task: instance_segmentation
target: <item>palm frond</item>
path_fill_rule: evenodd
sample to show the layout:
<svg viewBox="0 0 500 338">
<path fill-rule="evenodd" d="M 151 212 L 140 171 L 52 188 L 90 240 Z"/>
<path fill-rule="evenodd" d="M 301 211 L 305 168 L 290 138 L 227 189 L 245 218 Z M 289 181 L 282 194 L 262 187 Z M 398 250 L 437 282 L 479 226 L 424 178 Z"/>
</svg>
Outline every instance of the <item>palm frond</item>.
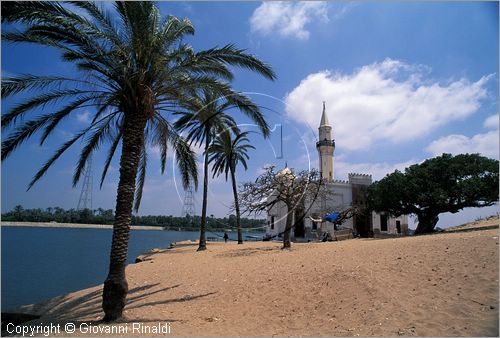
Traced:
<svg viewBox="0 0 500 338">
<path fill-rule="evenodd" d="M 108 171 L 110 165 L 115 153 L 123 134 L 122 133 L 121 128 L 120 128 L 118 133 L 117 133 L 112 141 L 111 147 L 109 149 L 102 173 L 100 183 L 100 189 L 102 189 L 103 184 Z"/>
<path fill-rule="evenodd" d="M 200 52 L 196 54 L 197 58 L 211 62 L 219 62 L 242 67 L 258 73 L 271 80 L 276 79 L 276 75 L 270 66 L 263 62 L 253 55 L 245 53 L 245 50 L 236 48 L 233 44 L 228 44 L 221 48 L 213 48 Z"/>
<path fill-rule="evenodd" d="M 143 189 L 145 181 L 147 165 L 147 153 L 145 145 L 142 149 L 139 162 L 138 169 L 138 174 L 136 186 L 134 206 L 134 212 L 138 212 L 142 198 L 143 193 Z"/>
<path fill-rule="evenodd" d="M 116 113 L 113 113 L 100 120 L 99 122 L 92 124 L 93 133 L 85 140 L 85 145 L 82 150 L 73 176 L 73 187 L 75 187 L 79 181 L 79 180 L 87 162 L 92 153 L 98 149 L 102 143 L 102 142 L 111 137 L 111 124 L 112 120 L 116 117 Z"/>
<path fill-rule="evenodd" d="M 247 153 L 248 149 L 256 149 L 249 142 L 248 136 L 249 132 L 245 132 L 225 130 L 218 134 L 209 148 L 209 163 L 213 163 L 212 167 L 213 177 L 219 176 L 220 174 L 225 173 L 226 180 L 228 179 L 228 175 L 231 169 L 235 170 L 238 163 L 241 163 L 246 171 L 248 167 L 246 161 L 249 157 Z M 234 138 L 230 135 L 234 134 Z"/>
<path fill-rule="evenodd" d="M 78 99 L 72 102 L 57 112 L 52 114 L 51 115 L 51 119 L 50 124 L 46 126 L 40 140 L 40 145 L 44 145 L 43 144 L 47 138 L 62 120 L 66 117 L 72 112 L 83 104 L 87 102 L 96 98 L 96 96 L 90 95 L 91 96 L 86 96 Z"/>
<path fill-rule="evenodd" d="M 27 121 L 22 125 L 14 130 L 2 143 L 2 153 L 1 157 L 3 161 L 20 145 L 41 128 L 51 120 L 52 116 L 51 114 L 45 114 L 33 120 Z"/>
<path fill-rule="evenodd" d="M 182 179 L 183 187 L 184 189 L 188 189 L 190 182 L 194 183 L 195 191 L 198 187 L 198 174 L 197 167 L 196 154 L 190 147 L 186 141 L 181 137 L 177 137 L 173 147 L 175 150 L 177 166 L 178 166 Z"/>
<path fill-rule="evenodd" d="M 165 49 L 172 45 L 174 43 L 181 40 L 187 34 L 191 35 L 195 32 L 191 22 L 187 19 L 181 20 L 174 16 L 168 16 L 162 24 L 158 37 L 158 46 Z"/>
<path fill-rule="evenodd" d="M 65 77 L 55 76 L 47 76 L 25 75 L 15 77 L 9 77 L 2 79 L 1 87 L 1 93 L 4 98 L 9 96 L 15 94 L 28 90 L 41 90 L 49 88 L 61 89 L 61 86 L 69 83 L 80 84 L 92 84 L 87 81 L 74 79 Z"/>
<path fill-rule="evenodd" d="M 30 190 L 33 185 L 39 180 L 59 157 L 70 147 L 88 131 L 91 128 L 89 127 L 78 133 L 72 138 L 61 146 L 55 153 L 42 167 L 34 176 L 28 186 L 27 190 Z"/>
<path fill-rule="evenodd" d="M 66 90 L 55 90 L 48 94 L 42 94 L 20 104 L 14 107 L 6 114 L 1 117 L 2 128 L 4 128 L 15 122 L 17 118 L 22 117 L 22 115 L 31 110 L 39 107 L 43 108 L 45 105 L 53 103 L 70 96 L 75 96 L 89 93 L 93 93 L 90 91 L 85 91 L 77 89 L 70 89 Z"/>
<path fill-rule="evenodd" d="M 144 130 L 144 143 L 138 166 L 134 206 L 137 211 L 142 199 L 147 166 L 147 144 L 159 146 L 162 173 L 166 170 L 167 150 L 172 149 L 185 189 L 192 181 L 198 188 L 197 156 L 190 146 L 204 141 L 209 145 L 217 134 L 227 130 L 239 133 L 234 117 L 228 111 L 235 107 L 257 123 L 265 136 L 269 134 L 268 127 L 258 107 L 248 98 L 234 91 L 228 81 L 233 79 L 232 66 L 249 69 L 272 80 L 277 77 L 269 66 L 244 50 L 231 45 L 199 52 L 183 41 L 184 37 L 194 34 L 194 28 L 189 20 L 169 17 L 162 21 L 158 7 L 152 2 L 135 2 L 119 1 L 114 4 L 114 11 L 119 16 L 115 18 L 96 2 L 31 2 L 2 3 L 2 22 L 14 23 L 3 36 L 5 41 L 31 43 L 56 49 L 65 61 L 75 66 L 78 74 L 74 79 L 55 75 L 23 75 L 3 80 L 1 92 L 4 97 L 25 93 L 31 95 L 1 117 L 2 128 L 15 127 L 3 144 L 2 159 L 37 132 L 42 131 L 41 144 L 75 110 L 92 107 L 93 118 L 87 127 L 80 131 L 58 149 L 35 175 L 29 185 L 28 190 L 40 179 L 57 159 L 78 140 L 85 139 L 73 177 L 73 186 L 77 183 L 90 156 L 106 142 L 110 143 L 100 182 L 101 187 L 120 143 L 127 134 L 123 116 L 130 114 L 143 114 L 148 118 Z M 235 145 L 243 153 L 228 157 L 223 148 L 213 151 L 221 153 L 212 159 L 216 172 L 226 172 L 239 161 L 246 169 L 247 151 L 250 147 L 243 136 Z M 21 121 L 29 113 L 45 109 L 52 104 L 55 112 Z"/>
<path fill-rule="evenodd" d="M 37 1 L 18 1 L 14 2 L 2 2 L 1 6 L 2 12 L 2 17 L 1 15 L 2 22 L 21 22 L 28 24 L 44 22 L 49 23 L 56 19 L 65 19 L 70 20 L 75 23 L 82 20 L 81 17 L 63 7 L 59 2 Z"/>
</svg>

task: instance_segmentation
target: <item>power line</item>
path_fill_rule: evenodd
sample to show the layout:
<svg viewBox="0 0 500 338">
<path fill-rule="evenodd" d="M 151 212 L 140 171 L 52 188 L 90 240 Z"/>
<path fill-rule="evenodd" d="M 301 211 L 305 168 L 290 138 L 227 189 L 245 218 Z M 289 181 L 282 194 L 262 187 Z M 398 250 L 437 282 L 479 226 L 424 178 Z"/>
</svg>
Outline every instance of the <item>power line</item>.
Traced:
<svg viewBox="0 0 500 338">
<path fill-rule="evenodd" d="M 185 192 L 185 194 L 183 204 L 182 212 L 181 216 L 185 217 L 190 216 L 194 216 L 195 214 L 195 206 L 194 195 L 194 191 L 192 183 L 191 182 L 188 188 Z"/>
</svg>

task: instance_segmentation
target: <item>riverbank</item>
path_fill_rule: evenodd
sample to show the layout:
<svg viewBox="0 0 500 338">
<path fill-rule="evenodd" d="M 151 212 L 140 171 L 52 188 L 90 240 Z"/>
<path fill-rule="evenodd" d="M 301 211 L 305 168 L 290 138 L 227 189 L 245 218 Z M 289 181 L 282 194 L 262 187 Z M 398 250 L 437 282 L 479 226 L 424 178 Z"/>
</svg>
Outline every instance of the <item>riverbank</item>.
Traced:
<svg viewBox="0 0 500 338">
<path fill-rule="evenodd" d="M 4 222 L 2 221 L 0 226 L 23 227 L 32 227 L 55 228 L 70 228 L 93 229 L 112 229 L 113 227 L 112 225 L 98 224 L 83 224 L 73 223 L 41 222 L 12 222 L 8 221 Z M 131 226 L 131 230 L 163 230 L 163 227 L 159 226 Z"/>
<path fill-rule="evenodd" d="M 498 230 L 477 231 L 391 239 L 356 239 L 339 242 L 292 244 L 292 250 L 280 250 L 281 244 L 273 242 L 246 242 L 243 246 L 232 243 L 209 243 L 207 251 L 196 252 L 197 245 L 188 241 L 172 249 L 150 256 L 148 261 L 127 266 L 129 293 L 125 310 L 126 322 L 116 323 L 113 327 L 129 328 L 126 335 L 142 335 L 133 331 L 134 323 L 151 327 L 169 322 L 172 335 L 223 336 L 243 335 L 254 336 L 290 335 L 345 336 L 498 336 Z M 91 323 L 101 331 L 111 327 L 97 322 L 102 318 L 101 301 L 102 285 L 52 299 L 46 303 L 22 307 L 19 311 L 41 315 L 34 323 L 77 323 L 77 330 L 83 323 Z M 89 332 L 76 332 L 87 337 Z"/>
<path fill-rule="evenodd" d="M 473 222 L 467 223 L 460 225 L 444 229 L 444 231 L 449 232 L 473 231 L 499 228 L 499 216 L 490 216 L 484 219 L 479 219 Z"/>
<path fill-rule="evenodd" d="M 114 225 L 100 224 L 91 224 L 69 223 L 47 222 L 24 222 L 2 221 L 0 226 L 23 227 L 29 227 L 52 228 L 68 228 L 91 229 L 112 229 Z M 133 230 L 157 230 L 176 231 L 199 231 L 199 227 L 190 227 L 160 226 L 132 225 L 131 228 Z M 222 232 L 226 231 L 235 233 L 237 230 L 233 228 L 232 229 L 222 228 L 210 228 L 209 232 Z M 256 230 L 243 228 L 243 232 L 249 232 L 254 233 L 257 235 L 266 233 L 263 231 L 258 231 Z"/>
</svg>

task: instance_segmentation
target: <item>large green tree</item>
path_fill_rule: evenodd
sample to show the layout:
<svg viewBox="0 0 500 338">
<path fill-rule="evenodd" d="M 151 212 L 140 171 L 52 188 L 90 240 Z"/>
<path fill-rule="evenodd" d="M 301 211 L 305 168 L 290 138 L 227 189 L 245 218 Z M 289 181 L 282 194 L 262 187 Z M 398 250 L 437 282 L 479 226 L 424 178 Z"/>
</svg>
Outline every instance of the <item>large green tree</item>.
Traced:
<svg viewBox="0 0 500 338">
<path fill-rule="evenodd" d="M 441 156 L 426 160 L 420 164 L 416 164 L 406 168 L 404 172 L 396 171 L 370 186 L 368 190 L 368 201 L 370 209 L 379 212 L 386 212 L 394 216 L 412 214 L 418 216 L 418 224 L 415 233 L 420 234 L 432 232 L 439 219 L 439 214 L 447 212 L 456 213 L 466 207 L 484 207 L 494 205 L 499 200 L 499 164 L 497 160 L 491 159 L 475 154 L 462 154 L 454 156 L 450 154 L 444 154 Z"/>
<path fill-rule="evenodd" d="M 226 182 L 230 173 L 231 179 L 236 217 L 236 224 L 238 232 L 238 245 L 243 243 L 241 224 L 241 216 L 238 197 L 236 177 L 236 167 L 240 162 L 246 171 L 248 166 L 246 162 L 249 158 L 247 151 L 250 149 L 256 149 L 251 145 L 249 143 L 248 132 L 238 132 L 238 130 L 229 130 L 227 129 L 220 133 L 219 133 L 209 148 L 209 163 L 212 163 L 213 177 L 225 173 Z"/>
<path fill-rule="evenodd" d="M 175 124 L 178 129 L 187 132 L 186 137 L 188 141 L 200 146 L 204 146 L 204 168 L 203 191 L 202 208 L 200 230 L 200 237 L 198 251 L 206 250 L 206 232 L 207 214 L 209 170 L 209 147 L 217 135 L 227 130 L 236 130 L 238 129 L 235 121 L 231 114 L 233 109 L 238 109 L 254 121 L 266 138 L 269 134 L 269 128 L 265 119 L 259 108 L 247 97 L 241 94 L 236 93 L 229 96 L 221 96 L 211 91 L 203 90 L 197 95 L 193 96 L 190 100 L 183 103 L 185 110 L 177 113 L 179 117 Z"/>
<path fill-rule="evenodd" d="M 276 77 L 270 67 L 251 55 L 231 45 L 196 52 L 182 40 L 184 36 L 195 33 L 190 21 L 169 16 L 162 20 L 159 10 L 153 2 L 116 2 L 112 11 L 105 10 L 98 3 L 81 1 L 70 2 L 2 2 L 2 23 L 17 23 L 4 28 L 3 40 L 13 42 L 26 42 L 53 48 L 61 52 L 63 61 L 73 64 L 75 68 L 72 76 L 50 75 L 24 75 L 2 79 L 2 97 L 23 93 L 23 101 L 2 115 L 2 128 L 9 133 L 2 143 L 2 160 L 6 159 L 23 142 L 37 133 L 41 133 L 40 144 L 44 143 L 62 121 L 83 108 L 92 112 L 91 122 L 62 145 L 35 175 L 29 187 L 39 180 L 62 154 L 79 140 L 84 139 L 84 145 L 74 172 L 73 184 L 77 183 L 88 160 L 104 143 L 110 144 L 102 176 L 103 180 L 115 153 L 121 143 L 118 183 L 109 272 L 104 284 L 103 307 L 106 321 L 120 319 L 125 304 L 128 286 L 125 276 L 125 266 L 133 205 L 138 209 L 146 172 L 148 142 L 160 149 L 162 171 L 165 167 L 168 146 L 173 147 L 185 187 L 191 179 L 197 182 L 197 175 L 195 154 L 171 126 L 170 113 L 202 87 L 220 95 L 233 95 L 230 86 L 220 80 L 231 80 L 233 76 L 229 66 L 234 65 L 256 71 L 270 79 Z M 48 109 L 50 105 L 57 108 Z"/>
</svg>

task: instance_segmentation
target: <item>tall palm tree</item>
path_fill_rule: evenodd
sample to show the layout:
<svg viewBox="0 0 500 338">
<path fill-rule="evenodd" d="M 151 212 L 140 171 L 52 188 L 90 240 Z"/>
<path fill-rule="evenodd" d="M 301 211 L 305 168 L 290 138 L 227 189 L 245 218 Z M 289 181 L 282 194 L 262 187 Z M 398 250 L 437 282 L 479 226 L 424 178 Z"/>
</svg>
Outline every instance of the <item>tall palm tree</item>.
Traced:
<svg viewBox="0 0 500 338">
<path fill-rule="evenodd" d="M 22 24 L 8 27 L 9 31 L 3 35 L 4 40 L 15 42 L 27 42 L 58 49 L 62 54 L 62 59 L 75 65 L 75 76 L 49 76 L 23 75 L 2 80 L 2 93 L 4 97 L 24 93 L 32 96 L 2 115 L 2 128 L 8 128 L 10 132 L 2 143 L 2 160 L 6 159 L 23 142 L 37 133 L 41 133 L 41 145 L 61 122 L 80 109 L 94 109 L 91 122 L 62 145 L 35 175 L 29 185 L 30 189 L 66 150 L 85 136 L 84 143 L 73 179 L 74 186 L 78 182 L 88 160 L 105 142 L 110 144 L 101 179 L 101 186 L 116 151 L 121 143 L 120 168 L 108 275 L 104 283 L 103 306 L 106 321 L 121 318 L 128 289 L 125 272 L 132 208 L 139 208 L 146 171 L 148 144 L 160 148 L 162 172 L 165 168 L 168 146 L 173 148 L 185 187 L 192 180 L 197 183 L 196 157 L 194 153 L 171 125 L 169 114 L 185 99 L 201 88 L 207 88 L 222 95 L 234 94 L 229 85 L 217 79 L 231 80 L 233 76 L 228 66 L 235 65 L 255 71 L 270 79 L 274 79 L 274 73 L 266 64 L 232 45 L 196 52 L 181 39 L 188 34 L 194 34 L 194 29 L 189 21 L 170 16 L 162 20 L 158 9 L 153 2 L 115 2 L 114 15 L 93 2 L 35 2 L 2 2 L 2 22 Z M 56 110 L 38 116 L 27 118 L 28 113 L 45 110 L 48 105 L 58 106 Z"/>
<path fill-rule="evenodd" d="M 233 133 L 227 129 L 218 134 L 209 148 L 209 163 L 213 163 L 212 169 L 213 171 L 213 177 L 225 173 L 226 182 L 230 173 L 231 178 L 238 233 L 238 244 L 243 244 L 240 216 L 240 211 L 237 191 L 236 176 L 235 174 L 238 163 L 242 164 L 245 170 L 247 170 L 247 164 L 246 162 L 249 158 L 247 151 L 256 148 L 249 144 L 249 140 L 247 136 L 249 132 L 240 132 L 236 131 Z M 234 139 L 232 136 L 234 133 Z"/>
<path fill-rule="evenodd" d="M 181 131 L 187 131 L 186 139 L 191 143 L 198 145 L 204 145 L 204 168 L 202 208 L 200 230 L 200 237 L 198 251 L 206 250 L 206 221 L 208 194 L 208 181 L 209 147 L 215 136 L 225 130 L 237 128 L 235 121 L 229 114 L 232 108 L 236 108 L 240 110 L 254 121 L 260 129 L 266 138 L 269 134 L 269 127 L 258 107 L 247 97 L 241 94 L 235 94 L 228 96 L 221 96 L 211 91 L 204 90 L 183 103 L 185 110 L 177 113 L 180 116 L 174 125 Z"/>
</svg>

